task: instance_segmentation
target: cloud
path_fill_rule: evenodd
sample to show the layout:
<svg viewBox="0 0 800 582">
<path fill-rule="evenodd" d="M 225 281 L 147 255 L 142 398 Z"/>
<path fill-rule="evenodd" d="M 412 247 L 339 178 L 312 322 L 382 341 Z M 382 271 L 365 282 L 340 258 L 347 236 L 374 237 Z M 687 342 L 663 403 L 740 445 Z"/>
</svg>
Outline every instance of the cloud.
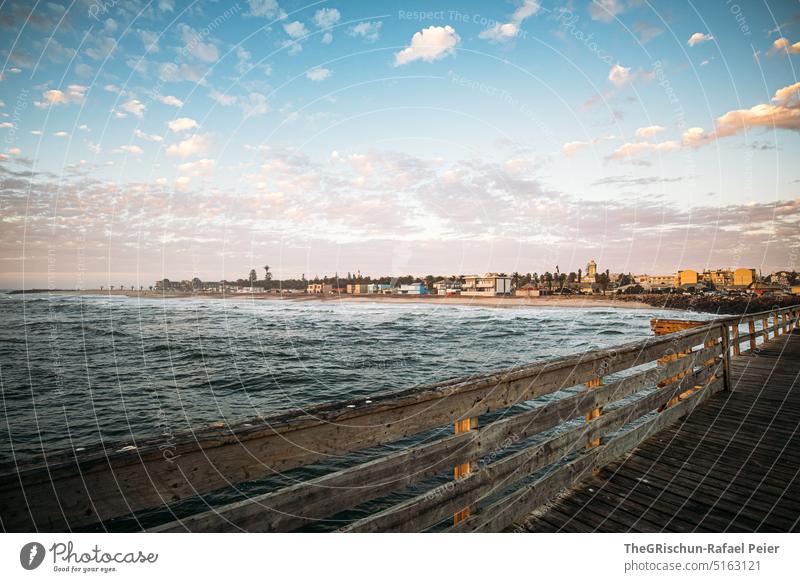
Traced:
<svg viewBox="0 0 800 582">
<path fill-rule="evenodd" d="M 251 92 L 245 97 L 239 98 L 238 101 L 240 107 L 246 117 L 250 117 L 262 115 L 269 111 L 269 107 L 266 96 L 257 92 Z"/>
<path fill-rule="evenodd" d="M 592 0 L 588 8 L 589 13 L 592 20 L 607 22 L 614 20 L 616 16 L 625 10 L 625 6 L 622 0 Z"/>
<path fill-rule="evenodd" d="M 67 137 L 70 135 L 65 131 L 59 131 L 52 134 L 56 137 Z"/>
<path fill-rule="evenodd" d="M 293 39 L 299 39 L 307 36 L 309 32 L 303 23 L 299 21 L 295 21 L 283 24 L 283 28 L 286 33 Z"/>
<path fill-rule="evenodd" d="M 189 157 L 197 155 L 206 155 L 211 146 L 211 140 L 210 135 L 196 134 L 176 144 L 170 145 L 167 149 L 167 155 L 182 157 Z"/>
<path fill-rule="evenodd" d="M 431 26 L 414 34 L 409 46 L 395 54 L 395 66 L 401 66 L 417 60 L 422 60 L 426 62 L 433 62 L 444 58 L 455 53 L 455 47 L 461 39 L 451 26 L 447 25 L 443 27 Z"/>
<path fill-rule="evenodd" d="M 142 148 L 136 145 L 126 144 L 128 145 L 123 145 L 116 149 L 115 152 L 120 153 L 125 153 L 133 155 L 141 155 L 143 152 Z"/>
<path fill-rule="evenodd" d="M 368 42 L 374 42 L 378 40 L 380 36 L 380 31 L 382 27 L 382 21 L 364 21 L 351 26 L 348 29 L 348 35 L 362 38 Z"/>
<path fill-rule="evenodd" d="M 35 105 L 40 108 L 44 108 L 52 105 L 73 104 L 82 104 L 86 95 L 87 87 L 82 85 L 73 84 L 68 86 L 66 92 L 56 89 L 43 92 L 43 101 L 36 101 Z"/>
<path fill-rule="evenodd" d="M 316 81 L 321 81 L 329 78 L 332 74 L 330 70 L 326 68 L 317 67 L 307 71 L 306 76 L 309 80 Z"/>
<path fill-rule="evenodd" d="M 164 81 L 171 82 L 177 82 L 186 81 L 202 85 L 206 84 L 204 77 L 206 72 L 206 68 L 195 65 L 190 65 L 185 63 L 177 64 L 169 62 L 159 65 L 159 78 Z"/>
<path fill-rule="evenodd" d="M 200 176 L 209 174 L 215 167 L 215 160 L 204 158 L 193 162 L 189 162 L 178 165 L 178 170 L 181 174 L 191 176 Z"/>
<path fill-rule="evenodd" d="M 257 17 L 272 18 L 283 15 L 283 12 L 278 3 L 277 0 L 249 0 L 248 4 L 250 8 L 249 15 Z"/>
<path fill-rule="evenodd" d="M 184 102 L 177 98 L 171 95 L 165 96 L 159 96 L 159 101 L 164 104 L 178 108 L 183 108 Z"/>
<path fill-rule="evenodd" d="M 666 130 L 663 126 L 655 125 L 643 127 L 636 129 L 636 137 L 647 138 L 652 137 Z"/>
<path fill-rule="evenodd" d="M 714 36 L 703 34 L 705 33 L 696 32 L 689 38 L 687 42 L 688 46 L 693 47 L 698 44 L 712 40 L 714 40 Z"/>
<path fill-rule="evenodd" d="M 538 0 L 524 0 L 520 6 L 514 12 L 509 22 L 505 23 L 497 23 L 481 32 L 478 37 L 495 43 L 505 42 L 518 36 L 520 31 L 520 27 L 524 20 L 538 13 L 540 6 Z"/>
<path fill-rule="evenodd" d="M 227 107 L 235 104 L 237 100 L 236 96 L 223 93 L 215 89 L 209 92 L 209 97 L 221 105 Z"/>
<path fill-rule="evenodd" d="M 143 44 L 146 53 L 156 53 L 160 50 L 158 43 L 159 34 L 156 32 L 143 29 L 139 29 L 135 32 Z"/>
<path fill-rule="evenodd" d="M 696 127 L 688 129 L 683 136 L 683 145 L 690 148 L 697 148 L 721 138 L 732 136 L 743 130 L 751 128 L 781 129 L 800 131 L 800 81 L 776 91 L 770 103 L 758 104 L 748 109 L 733 110 L 726 113 L 716 119 L 714 132 L 707 133 L 701 128 Z"/>
<path fill-rule="evenodd" d="M 779 52 L 787 54 L 800 54 L 800 42 L 793 43 L 792 45 L 788 39 L 782 37 L 775 40 L 767 54 L 771 56 Z"/>
<path fill-rule="evenodd" d="M 630 69 L 617 64 L 611 68 L 608 76 L 608 80 L 617 87 L 621 87 L 627 84 L 631 81 Z"/>
<path fill-rule="evenodd" d="M 216 46 L 213 42 L 203 42 L 203 36 L 191 27 L 182 23 L 178 25 L 178 30 L 184 45 L 183 52 L 205 62 L 214 63 L 219 60 L 219 52 Z"/>
<path fill-rule="evenodd" d="M 120 106 L 123 110 L 136 116 L 137 117 L 142 118 L 146 107 L 142 102 L 137 99 L 130 99 L 124 103 Z"/>
<path fill-rule="evenodd" d="M 148 134 L 144 132 L 140 129 L 136 128 L 133 133 L 137 137 L 146 141 L 154 142 L 158 143 L 163 142 L 163 137 L 159 135 L 155 134 Z"/>
<path fill-rule="evenodd" d="M 611 135 L 607 135 L 605 136 L 600 136 L 588 141 L 574 141 L 566 143 L 562 146 L 562 151 L 565 156 L 570 157 L 574 155 L 578 152 L 589 146 L 595 145 L 602 142 L 615 139 L 615 136 Z"/>
<path fill-rule="evenodd" d="M 625 143 L 614 151 L 609 157 L 615 160 L 622 160 L 640 156 L 644 154 L 655 153 L 664 153 L 679 150 L 681 145 L 676 141 L 666 141 L 658 143 L 642 142 Z"/>
<path fill-rule="evenodd" d="M 324 9 L 317 10 L 312 20 L 317 27 L 323 29 L 327 29 L 332 27 L 340 21 L 341 15 L 337 9 L 333 8 L 322 8 Z"/>
<path fill-rule="evenodd" d="M 199 124 L 193 119 L 186 117 L 181 117 L 168 122 L 167 124 L 170 130 L 174 132 L 182 132 L 187 131 L 198 128 Z"/>
</svg>

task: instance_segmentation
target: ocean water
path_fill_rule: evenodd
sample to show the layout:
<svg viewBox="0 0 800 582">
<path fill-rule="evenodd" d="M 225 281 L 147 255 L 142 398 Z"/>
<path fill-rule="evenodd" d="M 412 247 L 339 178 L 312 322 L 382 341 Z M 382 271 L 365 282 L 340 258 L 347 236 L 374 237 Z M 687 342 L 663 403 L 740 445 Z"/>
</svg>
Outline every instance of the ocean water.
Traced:
<svg viewBox="0 0 800 582">
<path fill-rule="evenodd" d="M 120 296 L 4 295 L 0 295 L 0 386 L 2 393 L 0 464 L 39 457 L 43 450 L 56 450 L 174 432 L 212 422 L 230 422 L 318 403 L 369 396 L 471 373 L 486 372 L 649 337 L 649 319 L 676 315 L 672 312 L 607 308 L 495 308 L 414 304 L 310 302 L 234 299 L 139 299 Z M 685 314 L 703 320 L 703 315 Z"/>
</svg>

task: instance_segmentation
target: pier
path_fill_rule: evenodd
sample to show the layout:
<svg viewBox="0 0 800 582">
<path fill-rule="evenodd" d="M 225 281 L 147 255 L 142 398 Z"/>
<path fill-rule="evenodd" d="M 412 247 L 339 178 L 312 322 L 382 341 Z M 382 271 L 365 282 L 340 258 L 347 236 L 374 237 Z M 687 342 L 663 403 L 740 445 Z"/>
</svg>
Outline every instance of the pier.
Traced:
<svg viewBox="0 0 800 582">
<path fill-rule="evenodd" d="M 230 424 L 217 423 L 174 436 L 168 447 L 156 438 L 51 454 L 30 467 L 5 467 L 0 478 L 0 522 L 5 531 L 64 531 L 95 527 L 112 530 L 120 520 L 161 510 L 167 517 L 155 525 L 141 525 L 148 531 L 290 531 L 323 525 L 332 530 L 350 532 L 426 531 L 797 531 L 800 506 L 798 499 L 800 395 L 796 394 L 800 364 L 799 305 L 752 314 L 700 322 L 653 320 L 654 336 L 640 341 L 478 376 L 465 377 L 360 400 L 331 403 Z M 282 486 L 229 503 L 215 503 L 214 494 L 275 477 L 286 477 Z M 296 471 L 312 468 L 318 476 L 303 479 Z"/>
</svg>

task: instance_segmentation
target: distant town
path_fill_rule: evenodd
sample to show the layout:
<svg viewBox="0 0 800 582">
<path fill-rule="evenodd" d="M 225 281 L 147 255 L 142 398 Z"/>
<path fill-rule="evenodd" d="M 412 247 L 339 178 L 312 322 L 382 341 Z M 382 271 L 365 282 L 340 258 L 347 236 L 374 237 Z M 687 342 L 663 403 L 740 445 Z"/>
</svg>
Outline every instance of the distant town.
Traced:
<svg viewBox="0 0 800 582">
<path fill-rule="evenodd" d="M 176 281 L 165 278 L 157 281 L 147 290 L 164 293 L 267 293 L 329 295 L 362 295 L 377 294 L 400 295 L 521 296 L 531 297 L 552 295 L 676 293 L 691 294 L 776 296 L 783 295 L 800 295 L 800 275 L 795 271 L 779 271 L 763 276 L 753 268 L 727 268 L 700 271 L 691 269 L 680 270 L 673 274 L 647 274 L 613 273 L 608 270 L 600 271 L 595 261 L 591 259 L 585 267 L 569 272 L 562 272 L 557 265 L 553 272 L 535 273 L 489 273 L 478 275 L 379 277 L 363 276 L 360 272 L 321 277 L 275 280 L 269 266 L 264 266 L 261 275 L 253 268 L 246 278 L 234 280 L 202 281 L 198 278 Z M 123 291 L 126 287 L 121 285 L 115 288 Z M 108 286 L 112 292 L 116 286 Z"/>
</svg>

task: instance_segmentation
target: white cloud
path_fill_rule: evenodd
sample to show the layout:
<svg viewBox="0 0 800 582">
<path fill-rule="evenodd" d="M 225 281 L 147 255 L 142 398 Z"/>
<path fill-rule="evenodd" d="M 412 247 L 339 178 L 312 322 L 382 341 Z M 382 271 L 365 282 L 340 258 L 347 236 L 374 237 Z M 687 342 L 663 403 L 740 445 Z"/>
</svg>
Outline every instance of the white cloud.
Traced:
<svg viewBox="0 0 800 582">
<path fill-rule="evenodd" d="M 177 82 L 186 81 L 203 85 L 207 84 L 204 78 L 206 71 L 204 67 L 194 65 L 190 65 L 185 63 L 177 64 L 169 62 L 170 63 L 164 63 L 159 66 L 159 78 L 164 81 L 173 82 Z"/>
<path fill-rule="evenodd" d="M 235 104 L 237 100 L 236 96 L 223 93 L 217 90 L 213 90 L 208 93 L 210 98 L 218 103 L 223 106 L 230 106 Z"/>
<path fill-rule="evenodd" d="M 625 10 L 625 5 L 622 0 L 592 0 L 588 8 L 590 16 L 593 20 L 607 22 L 614 20 L 616 16 Z"/>
<path fill-rule="evenodd" d="M 297 39 L 302 38 L 308 35 L 309 33 L 303 22 L 298 21 L 294 21 L 289 23 L 285 23 L 283 26 L 284 31 L 293 39 Z"/>
<path fill-rule="evenodd" d="M 311 69 L 306 72 L 306 76 L 309 80 L 316 81 L 321 81 L 326 79 L 330 77 L 332 73 L 329 69 L 320 67 L 316 67 Z"/>
<path fill-rule="evenodd" d="M 313 18 L 313 22 L 318 28 L 325 29 L 330 28 L 339 22 L 341 18 L 340 12 L 334 8 L 322 8 L 324 9 L 317 10 Z"/>
<path fill-rule="evenodd" d="M 395 66 L 401 66 L 420 59 L 426 62 L 434 62 L 455 53 L 455 47 L 461 39 L 451 26 L 447 25 L 443 27 L 431 26 L 418 32 L 413 35 L 410 45 L 395 54 Z"/>
<path fill-rule="evenodd" d="M 137 137 L 144 140 L 159 143 L 163 141 L 163 137 L 159 135 L 155 134 L 148 134 L 144 132 L 138 128 L 135 128 L 133 134 Z"/>
<path fill-rule="evenodd" d="M 589 141 L 576 141 L 565 143 L 562 147 L 562 151 L 565 156 L 570 157 L 574 155 L 588 146 L 595 145 L 604 141 L 615 139 L 615 136 L 611 135 L 606 135 L 595 138 Z"/>
<path fill-rule="evenodd" d="M 185 24 L 179 24 L 178 28 L 181 38 L 184 43 L 184 52 L 204 62 L 213 63 L 219 60 L 219 52 L 216 46 L 213 42 L 203 42 L 203 36 L 191 27 Z"/>
<path fill-rule="evenodd" d="M 215 165 L 215 160 L 204 158 L 193 162 L 189 162 L 178 165 L 178 170 L 182 175 L 195 176 L 206 175 L 214 169 Z"/>
<path fill-rule="evenodd" d="M 164 104 L 178 108 L 183 108 L 184 102 L 177 98 L 171 95 L 165 96 L 159 96 L 159 101 Z"/>
<path fill-rule="evenodd" d="M 142 118 L 144 112 L 146 108 L 142 102 L 137 99 L 130 99 L 121 105 L 121 109 L 136 116 L 137 117 Z"/>
<path fill-rule="evenodd" d="M 522 21 L 539 12 L 540 6 L 538 0 L 524 0 L 520 6 L 514 12 L 509 22 L 505 23 L 497 23 L 481 32 L 478 37 L 492 42 L 504 42 L 514 38 L 519 34 Z"/>
<path fill-rule="evenodd" d="M 709 41 L 714 39 L 714 36 L 703 34 L 705 33 L 696 32 L 689 38 L 687 42 L 688 46 L 693 47 L 698 44 Z"/>
<path fill-rule="evenodd" d="M 56 137 L 67 137 L 70 135 L 65 131 L 59 131 L 52 134 Z"/>
<path fill-rule="evenodd" d="M 132 145 L 128 144 L 129 145 L 123 145 L 119 147 L 116 151 L 118 153 L 125 153 L 133 155 L 141 155 L 143 152 L 142 148 L 136 145 Z"/>
<path fill-rule="evenodd" d="M 250 9 L 249 14 L 252 16 L 270 18 L 281 16 L 283 12 L 278 4 L 277 0 L 249 0 L 249 5 Z"/>
<path fill-rule="evenodd" d="M 630 82 L 631 78 L 630 71 L 632 69 L 616 64 L 611 69 L 608 76 L 608 80 L 617 87 L 621 87 Z"/>
<path fill-rule="evenodd" d="M 266 97 L 262 94 L 256 92 L 252 92 L 246 97 L 238 98 L 239 105 L 246 117 L 250 117 L 262 115 L 269 111 L 269 106 Z"/>
<path fill-rule="evenodd" d="M 646 138 L 652 137 L 666 130 L 663 126 L 655 125 L 650 126 L 642 127 L 637 129 L 636 132 L 637 137 Z"/>
<path fill-rule="evenodd" d="M 667 141 L 658 143 L 643 142 L 625 143 L 614 151 L 610 157 L 612 159 L 621 160 L 639 156 L 643 154 L 654 153 L 664 153 L 674 151 L 680 149 L 680 144 L 675 141 Z"/>
<path fill-rule="evenodd" d="M 138 29 L 136 32 L 144 46 L 145 51 L 151 53 L 156 53 L 160 50 L 158 43 L 159 33 L 142 29 Z"/>
<path fill-rule="evenodd" d="M 186 117 L 181 117 L 168 122 L 167 124 L 170 130 L 174 132 L 181 132 L 190 130 L 198 128 L 199 124 L 193 119 Z"/>
<path fill-rule="evenodd" d="M 57 89 L 45 91 L 43 94 L 44 101 L 36 101 L 35 104 L 37 107 L 44 108 L 51 105 L 70 104 L 79 104 L 83 103 L 88 87 L 76 84 L 68 85 L 66 92 Z"/>
<path fill-rule="evenodd" d="M 0 128 L 15 128 L 14 123 L 10 122 L 4 122 L 0 123 Z"/>
<path fill-rule="evenodd" d="M 22 154 L 21 149 L 16 147 L 12 147 L 12 148 L 7 149 L 7 153 L 11 155 L 15 155 L 17 156 Z"/>
<path fill-rule="evenodd" d="M 382 21 L 365 21 L 356 24 L 349 27 L 348 32 L 349 35 L 355 37 L 360 37 L 369 42 L 374 42 L 378 40 L 380 35 L 380 31 L 382 27 Z"/>
<path fill-rule="evenodd" d="M 196 134 L 176 144 L 170 145 L 167 149 L 167 155 L 182 157 L 189 157 L 197 155 L 206 155 L 211 146 L 211 139 L 209 135 Z"/>
</svg>

